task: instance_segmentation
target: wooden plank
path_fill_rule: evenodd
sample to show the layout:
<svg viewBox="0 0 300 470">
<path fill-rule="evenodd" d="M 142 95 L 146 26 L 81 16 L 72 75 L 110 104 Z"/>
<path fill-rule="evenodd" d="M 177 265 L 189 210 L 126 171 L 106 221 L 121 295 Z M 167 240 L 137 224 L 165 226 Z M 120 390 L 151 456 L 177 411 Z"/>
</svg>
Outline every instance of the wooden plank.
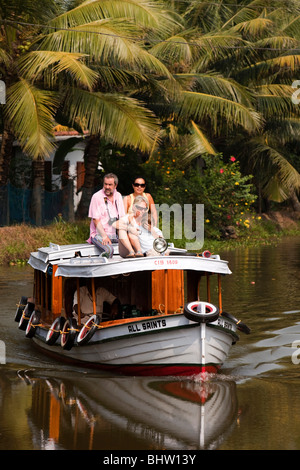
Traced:
<svg viewBox="0 0 300 470">
<path fill-rule="evenodd" d="M 57 270 L 57 266 L 53 266 L 52 279 L 51 301 L 52 311 L 53 319 L 61 315 L 62 307 L 62 277 L 60 276 L 55 276 L 56 270 Z"/>
<path fill-rule="evenodd" d="M 184 285 L 183 270 L 163 270 L 161 271 L 154 271 L 152 274 L 152 308 L 163 312 L 167 311 L 169 314 L 180 311 L 180 309 L 184 304 Z"/>
</svg>

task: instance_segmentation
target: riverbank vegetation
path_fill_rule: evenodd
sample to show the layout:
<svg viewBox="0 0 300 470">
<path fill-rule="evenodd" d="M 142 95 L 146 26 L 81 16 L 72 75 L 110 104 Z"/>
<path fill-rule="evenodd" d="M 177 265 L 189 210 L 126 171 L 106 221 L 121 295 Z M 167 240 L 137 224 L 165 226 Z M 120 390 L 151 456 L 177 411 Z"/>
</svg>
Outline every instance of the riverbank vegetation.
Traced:
<svg viewBox="0 0 300 470">
<path fill-rule="evenodd" d="M 49 246 L 49 243 L 56 243 L 61 245 L 68 244 L 84 243 L 87 239 L 89 235 L 89 220 L 81 221 L 77 223 L 67 223 L 59 216 L 54 223 L 45 227 L 35 227 L 23 224 L 9 227 L 0 227 L 0 265 L 18 265 L 25 264 L 29 258 L 30 252 L 35 251 L 40 247 L 44 247 Z M 218 253 L 225 250 L 230 250 L 238 247 L 255 246 L 263 244 L 275 244 L 284 236 L 300 236 L 300 222 L 295 218 L 292 213 L 284 214 L 275 214 L 271 217 L 252 217 L 249 226 L 244 226 L 238 237 L 225 239 L 207 238 L 205 235 L 204 244 L 200 251 L 201 252 L 206 249 L 213 253 Z M 175 246 L 184 248 L 186 242 L 192 240 L 177 240 L 172 237 L 169 241 L 174 242 Z"/>
</svg>

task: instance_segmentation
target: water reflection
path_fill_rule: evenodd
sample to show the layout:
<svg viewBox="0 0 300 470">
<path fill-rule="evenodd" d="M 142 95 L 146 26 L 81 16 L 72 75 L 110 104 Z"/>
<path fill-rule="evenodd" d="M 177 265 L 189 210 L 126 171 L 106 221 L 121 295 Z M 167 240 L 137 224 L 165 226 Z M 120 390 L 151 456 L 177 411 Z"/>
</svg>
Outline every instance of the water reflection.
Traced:
<svg viewBox="0 0 300 470">
<path fill-rule="evenodd" d="M 28 428 L 27 437 L 31 434 L 32 449 L 114 449 L 118 450 L 127 449 L 180 449 L 184 450 L 195 449 L 209 449 L 216 448 L 233 428 L 237 418 L 236 382 L 225 380 L 214 380 L 207 382 L 191 380 L 144 378 L 86 376 L 65 374 L 63 379 L 58 378 L 56 374 L 43 377 L 31 370 L 18 370 L 18 386 L 23 401 L 26 396 L 26 416 Z M 12 392 L 2 387 L 2 396 Z M 29 404 L 28 389 L 32 398 Z"/>
</svg>

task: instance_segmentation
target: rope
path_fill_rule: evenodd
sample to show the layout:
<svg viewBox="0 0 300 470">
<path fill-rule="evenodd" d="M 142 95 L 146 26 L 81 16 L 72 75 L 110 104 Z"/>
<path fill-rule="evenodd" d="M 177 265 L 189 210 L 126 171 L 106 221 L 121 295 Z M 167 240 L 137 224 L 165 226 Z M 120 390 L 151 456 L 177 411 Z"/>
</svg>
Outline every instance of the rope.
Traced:
<svg viewBox="0 0 300 470">
<path fill-rule="evenodd" d="M 36 324 L 31 323 L 33 322 L 29 322 L 29 325 L 33 327 L 34 328 L 39 327 L 43 327 L 44 325 L 42 323 Z"/>
</svg>

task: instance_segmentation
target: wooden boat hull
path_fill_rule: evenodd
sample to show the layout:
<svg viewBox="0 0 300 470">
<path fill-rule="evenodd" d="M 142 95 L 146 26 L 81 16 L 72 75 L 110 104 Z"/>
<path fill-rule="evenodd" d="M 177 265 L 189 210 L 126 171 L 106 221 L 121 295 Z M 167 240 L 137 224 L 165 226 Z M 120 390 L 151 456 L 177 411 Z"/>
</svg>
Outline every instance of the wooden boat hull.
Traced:
<svg viewBox="0 0 300 470">
<path fill-rule="evenodd" d="M 190 321 L 182 314 L 176 314 L 138 319 L 102 323 L 88 343 L 80 345 L 75 341 L 74 345 L 69 351 L 61 348 L 60 337 L 52 347 L 46 344 L 47 329 L 38 326 L 33 341 L 46 352 L 63 360 L 90 367 L 112 371 L 116 373 L 145 376 L 161 376 L 165 375 L 182 376 L 188 376 L 205 372 L 216 373 L 226 359 L 232 344 L 237 340 L 236 327 L 232 322 L 219 318 L 215 322 L 206 324 Z M 205 336 L 203 336 L 203 328 L 205 328 Z"/>
</svg>

